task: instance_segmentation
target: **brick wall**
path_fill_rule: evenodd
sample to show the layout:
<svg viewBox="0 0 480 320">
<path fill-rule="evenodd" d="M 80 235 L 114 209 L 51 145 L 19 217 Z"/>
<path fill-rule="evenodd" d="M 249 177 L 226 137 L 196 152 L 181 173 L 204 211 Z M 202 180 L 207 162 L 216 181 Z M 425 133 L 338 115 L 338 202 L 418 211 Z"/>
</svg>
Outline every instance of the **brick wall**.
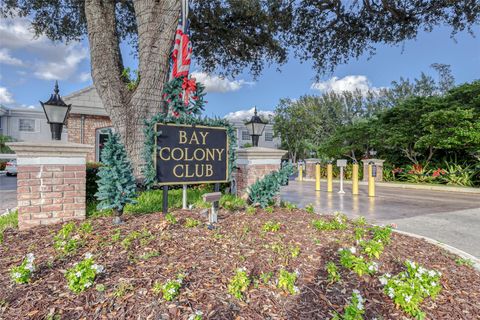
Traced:
<svg viewBox="0 0 480 320">
<path fill-rule="evenodd" d="M 108 116 L 103 116 L 85 115 L 83 125 L 83 141 L 82 138 L 82 115 L 76 114 L 70 114 L 68 118 L 67 124 L 68 130 L 68 138 L 69 142 L 80 143 L 95 146 L 96 144 L 96 129 L 108 127 L 113 126 Z M 96 158 L 95 155 L 95 147 L 92 151 L 87 154 L 87 162 L 94 162 Z"/>
<path fill-rule="evenodd" d="M 27 229 L 38 225 L 51 224 L 76 219 L 85 219 L 85 213 L 86 207 L 85 198 L 86 177 L 85 164 L 81 165 L 19 165 L 17 179 L 17 192 L 19 229 Z"/>
</svg>

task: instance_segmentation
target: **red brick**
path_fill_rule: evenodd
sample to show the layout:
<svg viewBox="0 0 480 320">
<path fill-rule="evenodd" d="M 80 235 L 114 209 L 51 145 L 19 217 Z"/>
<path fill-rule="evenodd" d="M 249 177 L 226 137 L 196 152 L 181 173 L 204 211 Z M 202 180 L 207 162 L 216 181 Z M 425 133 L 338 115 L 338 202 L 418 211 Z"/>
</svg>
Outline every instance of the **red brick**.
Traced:
<svg viewBox="0 0 480 320">
<path fill-rule="evenodd" d="M 66 198 L 55 198 L 50 200 L 54 200 L 51 202 L 55 204 L 74 203 L 74 198 L 70 197 Z"/>
<path fill-rule="evenodd" d="M 85 178 L 86 176 L 86 171 L 76 171 L 75 173 L 75 177 L 78 178 Z"/>
<path fill-rule="evenodd" d="M 66 178 L 65 180 L 64 178 L 64 183 L 67 184 L 80 184 L 85 183 L 85 179 L 79 178 Z"/>
<path fill-rule="evenodd" d="M 30 200 L 19 200 L 21 201 L 17 201 L 17 204 L 19 207 L 28 206 L 31 204 Z"/>
<path fill-rule="evenodd" d="M 47 199 L 41 198 L 43 199 L 32 199 L 31 202 L 32 205 L 45 205 L 52 204 L 52 199 Z"/>
<path fill-rule="evenodd" d="M 64 210 L 68 210 L 73 209 L 73 210 L 78 209 L 85 209 L 85 204 L 83 203 L 76 203 L 70 204 L 68 203 L 63 205 Z"/>
<path fill-rule="evenodd" d="M 36 213 L 40 212 L 40 206 L 27 206 L 23 207 L 19 207 L 19 213 L 23 214 L 24 213 Z"/>
<path fill-rule="evenodd" d="M 47 172 L 43 171 L 36 175 L 38 176 L 35 177 L 40 178 L 52 178 L 53 176 L 53 172 Z M 33 175 L 32 173 L 31 175 Z"/>
<path fill-rule="evenodd" d="M 75 172 L 55 172 L 54 174 L 54 178 L 75 178 Z"/>
<path fill-rule="evenodd" d="M 30 173 L 28 172 L 18 172 L 17 175 L 17 180 L 29 179 L 30 177 Z"/>
<path fill-rule="evenodd" d="M 60 172 L 64 171 L 64 166 L 62 165 L 44 165 L 43 168 L 44 171 L 51 172 Z"/>
<path fill-rule="evenodd" d="M 36 213 L 32 215 L 33 219 L 47 219 L 52 217 L 52 213 L 50 212 L 39 212 L 41 213 Z"/>
<path fill-rule="evenodd" d="M 18 180 L 17 182 L 17 186 L 31 186 L 40 185 L 41 181 L 38 179 L 30 179 L 26 180 Z"/>
<path fill-rule="evenodd" d="M 48 185 L 60 185 L 64 184 L 64 179 L 60 178 L 53 178 L 51 179 L 44 179 L 42 180 L 43 184 Z"/>
<path fill-rule="evenodd" d="M 42 198 L 46 199 L 51 198 L 59 198 L 63 197 L 63 193 L 61 192 L 47 192 L 42 194 Z"/>
<path fill-rule="evenodd" d="M 84 197 L 75 197 L 75 203 L 86 203 L 86 198 Z"/>
<path fill-rule="evenodd" d="M 51 192 L 52 190 L 52 186 L 42 185 L 38 186 L 34 186 L 30 187 L 32 192 Z"/>
<path fill-rule="evenodd" d="M 73 217 L 75 215 L 75 211 L 73 210 L 63 210 L 65 211 L 52 212 L 52 217 L 57 218 L 69 217 Z"/>
<path fill-rule="evenodd" d="M 54 218 L 50 217 L 46 219 L 43 219 L 39 220 L 41 223 L 41 225 L 48 225 L 60 223 L 64 221 L 62 218 Z"/>
<path fill-rule="evenodd" d="M 75 187 L 72 185 L 53 185 L 52 188 L 53 191 L 71 191 L 75 190 Z"/>
<path fill-rule="evenodd" d="M 61 204 L 53 204 L 49 205 L 45 205 L 41 206 L 41 210 L 42 212 L 46 212 L 59 211 L 63 209 L 63 205 Z"/>
<path fill-rule="evenodd" d="M 33 166 L 19 165 L 18 167 L 18 171 L 19 173 L 28 172 L 40 172 L 40 166 Z"/>
<path fill-rule="evenodd" d="M 65 171 L 84 171 L 86 170 L 86 166 L 84 165 L 68 165 L 66 166 L 65 167 Z"/>
<path fill-rule="evenodd" d="M 31 190 L 29 189 L 32 187 L 26 186 L 19 186 L 21 187 L 17 187 L 17 192 L 20 193 L 30 193 Z"/>
<path fill-rule="evenodd" d="M 24 200 L 39 199 L 40 197 L 40 193 L 20 193 L 18 194 L 17 195 L 17 200 Z"/>
</svg>

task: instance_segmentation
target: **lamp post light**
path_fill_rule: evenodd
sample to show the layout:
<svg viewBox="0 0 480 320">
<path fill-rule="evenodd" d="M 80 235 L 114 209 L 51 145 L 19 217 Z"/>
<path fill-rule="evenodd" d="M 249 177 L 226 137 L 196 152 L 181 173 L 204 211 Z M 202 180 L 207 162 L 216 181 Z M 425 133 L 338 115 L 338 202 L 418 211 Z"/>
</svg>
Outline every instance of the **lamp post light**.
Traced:
<svg viewBox="0 0 480 320">
<path fill-rule="evenodd" d="M 252 143 L 253 147 L 258 147 L 258 144 L 259 138 L 262 134 L 268 122 L 264 122 L 257 114 L 257 110 L 255 106 L 254 115 L 250 120 L 250 121 L 246 122 L 245 125 L 246 126 L 248 131 L 252 138 Z"/>
<path fill-rule="evenodd" d="M 52 136 L 52 140 L 61 140 L 61 136 L 64 124 L 69 113 L 71 106 L 66 104 L 61 98 L 59 94 L 58 81 L 55 82 L 54 92 L 51 96 L 49 100 L 45 102 L 40 102 L 41 104 L 47 119 L 47 123 L 50 124 L 50 128 Z"/>
<path fill-rule="evenodd" d="M 372 148 L 369 152 L 369 155 L 374 158 L 377 154 L 377 151 L 373 149 Z"/>
</svg>

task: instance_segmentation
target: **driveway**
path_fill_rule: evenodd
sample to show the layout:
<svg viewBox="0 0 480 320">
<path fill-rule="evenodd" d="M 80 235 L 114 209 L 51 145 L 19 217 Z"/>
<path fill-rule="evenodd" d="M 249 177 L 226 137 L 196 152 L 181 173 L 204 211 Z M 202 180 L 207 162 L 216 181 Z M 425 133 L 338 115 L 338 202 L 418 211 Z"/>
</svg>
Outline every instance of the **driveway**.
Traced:
<svg viewBox="0 0 480 320">
<path fill-rule="evenodd" d="M 376 197 L 369 199 L 367 186 L 360 186 L 360 196 L 351 196 L 351 185 L 344 185 L 345 194 L 338 194 L 338 184 L 334 184 L 334 192 L 330 193 L 326 192 L 326 183 L 322 183 L 323 191 L 315 192 L 314 182 L 306 181 L 302 182 L 290 181 L 289 185 L 281 189 L 281 199 L 295 203 L 301 207 L 305 207 L 309 203 L 313 204 L 319 213 L 331 213 L 335 211 L 340 211 L 351 217 L 363 216 L 370 222 L 377 224 L 388 224 L 393 223 L 397 224 L 399 230 L 409 232 L 428 237 L 460 249 L 480 258 L 480 199 L 480 194 L 470 194 L 445 191 L 415 190 L 381 186 L 376 187 Z"/>
<path fill-rule="evenodd" d="M 16 192 L 17 184 L 17 177 L 11 177 L 7 176 L 3 173 L 0 173 L 0 215 L 4 213 L 7 209 L 11 209 L 17 206 Z"/>
</svg>

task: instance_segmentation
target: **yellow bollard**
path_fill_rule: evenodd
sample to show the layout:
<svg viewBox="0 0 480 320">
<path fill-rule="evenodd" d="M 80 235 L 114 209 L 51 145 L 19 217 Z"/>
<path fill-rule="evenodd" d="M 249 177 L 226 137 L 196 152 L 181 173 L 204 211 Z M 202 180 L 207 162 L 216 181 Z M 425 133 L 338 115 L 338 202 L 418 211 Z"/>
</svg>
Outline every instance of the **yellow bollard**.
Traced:
<svg viewBox="0 0 480 320">
<path fill-rule="evenodd" d="M 370 164 L 368 166 L 368 196 L 371 197 L 375 197 L 375 178 L 373 175 L 373 166 L 374 165 Z"/>
<path fill-rule="evenodd" d="M 321 172 L 321 168 L 320 163 L 316 163 L 316 186 L 315 190 L 318 191 L 320 191 L 320 184 Z"/>
<path fill-rule="evenodd" d="M 356 163 L 354 163 L 352 169 L 352 195 L 358 195 L 359 193 L 359 186 L 358 175 L 359 165 Z"/>
<path fill-rule="evenodd" d="M 299 167 L 299 181 L 303 181 L 303 167 L 301 164 Z"/>
<path fill-rule="evenodd" d="M 327 191 L 329 192 L 333 192 L 333 167 L 331 163 L 330 162 L 327 166 Z"/>
</svg>

